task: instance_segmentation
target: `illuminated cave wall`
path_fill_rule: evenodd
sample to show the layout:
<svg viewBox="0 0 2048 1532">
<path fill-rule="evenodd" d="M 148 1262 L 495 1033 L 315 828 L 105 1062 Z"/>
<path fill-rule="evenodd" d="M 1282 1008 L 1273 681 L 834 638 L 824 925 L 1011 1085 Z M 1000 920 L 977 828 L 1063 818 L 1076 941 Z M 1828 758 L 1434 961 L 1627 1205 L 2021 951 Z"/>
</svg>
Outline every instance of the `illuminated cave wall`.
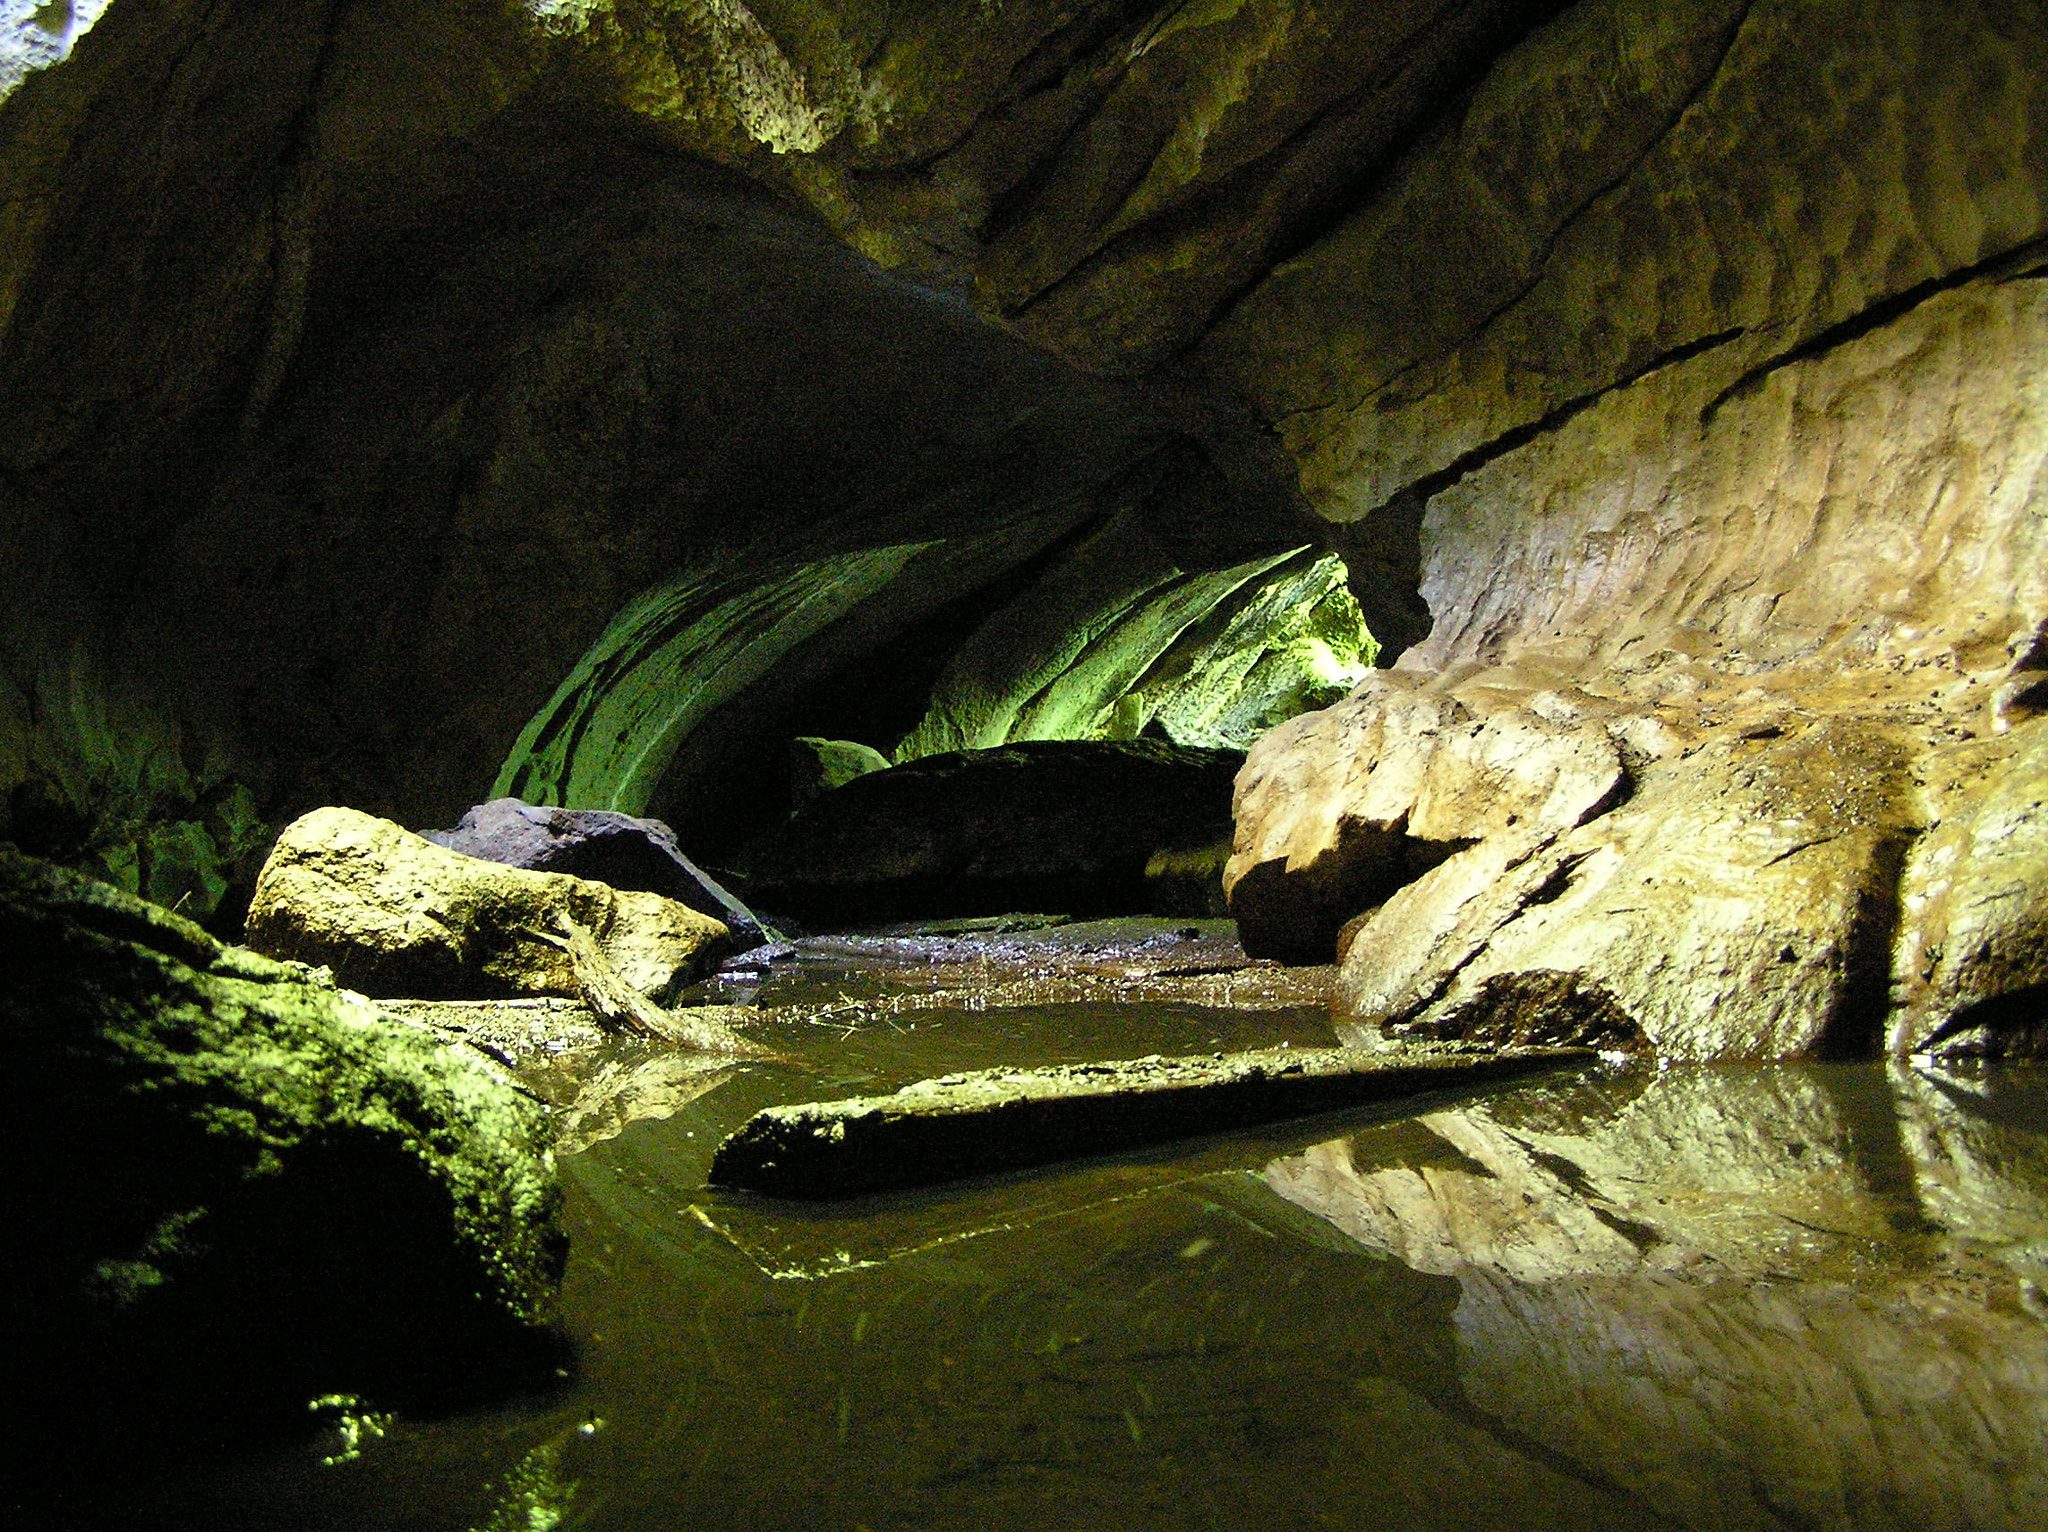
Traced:
<svg viewBox="0 0 2048 1532">
<path fill-rule="evenodd" d="M 0 107 L 1 783 L 17 834 L 200 904 L 265 823 L 333 799 L 429 824 L 497 787 L 720 821 L 760 812 L 744 780 L 794 732 L 850 735 L 897 754 L 1048 733 L 1235 739 L 1343 684 L 1369 658 L 1322 556 L 1337 553 L 1378 659 L 1439 680 L 1704 698 L 1729 677 L 1813 705 L 1893 676 L 1918 708 L 1995 680 L 2048 612 L 2040 418 L 2048 18 L 2020 0 L 1689 0 L 1651 8 L 1615 0 L 1225 0 L 1202 6 L 849 0 L 116 4 L 61 64 L 30 75 Z"/>
</svg>

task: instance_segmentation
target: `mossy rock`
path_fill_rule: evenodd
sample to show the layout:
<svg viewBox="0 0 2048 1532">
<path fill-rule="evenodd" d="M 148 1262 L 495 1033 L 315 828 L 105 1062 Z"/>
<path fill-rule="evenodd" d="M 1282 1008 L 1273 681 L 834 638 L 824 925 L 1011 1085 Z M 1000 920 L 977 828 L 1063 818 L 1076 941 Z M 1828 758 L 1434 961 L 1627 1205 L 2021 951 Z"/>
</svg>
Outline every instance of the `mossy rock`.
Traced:
<svg viewBox="0 0 2048 1532">
<path fill-rule="evenodd" d="M 19 1422 L 61 1469 L 64 1457 L 167 1448 L 303 1418 L 309 1399 L 344 1393 L 408 1404 L 454 1403 L 548 1376 L 557 1357 L 548 1317 L 566 1254 L 544 1112 L 487 1064 L 300 968 L 223 946 L 190 922 L 100 882 L 0 849 L 0 1014 L 17 1068 L 15 1212 L 7 1260 L 18 1397 L 34 1403 Z"/>
</svg>

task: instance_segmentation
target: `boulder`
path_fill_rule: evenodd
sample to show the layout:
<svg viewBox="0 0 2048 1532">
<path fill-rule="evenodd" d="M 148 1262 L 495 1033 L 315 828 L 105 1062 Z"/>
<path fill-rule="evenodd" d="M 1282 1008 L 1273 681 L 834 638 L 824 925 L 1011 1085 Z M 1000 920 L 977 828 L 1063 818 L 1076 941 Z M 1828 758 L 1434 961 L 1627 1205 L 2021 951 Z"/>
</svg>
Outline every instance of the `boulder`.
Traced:
<svg viewBox="0 0 2048 1532">
<path fill-rule="evenodd" d="M 842 786 L 860 776 L 887 769 L 891 764 L 887 756 L 870 746 L 855 741 L 803 736 L 793 739 L 791 747 L 791 794 L 793 807 L 801 808 L 821 794 Z"/>
<path fill-rule="evenodd" d="M 1235 785 L 1235 846 L 1223 880 L 1247 952 L 1298 963 L 1329 963 L 1344 924 L 1469 845 L 1494 834 L 1539 838 L 1572 828 L 1619 798 L 1629 783 L 1619 749 L 1602 727 L 1578 719 L 1556 722 L 1517 706 L 1482 711 L 1397 672 L 1372 675 L 1339 704 L 1278 727 L 1254 746 Z"/>
<path fill-rule="evenodd" d="M 1462 851 L 1387 900 L 1352 933 L 1335 1003 L 1341 1032 L 1363 1039 L 1392 1032 L 1484 1029 L 1484 1002 L 1519 1003 L 1539 975 L 1572 975 L 1590 1014 L 1639 1026 L 1661 1058 L 1779 1058 L 1876 1051 L 1883 1012 L 1898 865 L 1914 825 L 1904 744 L 1880 725 L 1833 719 L 1717 741 L 1645 781 L 1630 803 L 1559 837 L 1496 835 Z"/>
<path fill-rule="evenodd" d="M 1151 740 L 1022 742 L 996 749 L 942 753 L 859 778 L 811 803 L 750 852 L 748 893 L 758 901 L 819 921 L 872 920 L 1038 909 L 1078 914 L 1142 913 L 1147 905 L 1146 871 L 1156 852 L 1169 847 L 1199 846 L 1228 832 L 1230 783 L 1243 757 L 1232 751 L 1188 748 Z"/>
<path fill-rule="evenodd" d="M 375 995 L 427 998 L 485 998 L 514 994 L 580 994 L 566 924 L 590 932 L 604 958 L 639 993 L 659 996 L 700 975 L 731 947 L 725 925 L 673 900 L 560 874 L 503 867 L 434 845 L 397 825 L 344 807 L 315 810 L 287 827 L 259 878 L 249 917 L 248 944 L 262 954 L 330 968 L 339 983 Z"/>
<path fill-rule="evenodd" d="M 452 1402 L 485 1389 L 543 1379 L 559 1358 L 547 1326 L 564 1255 L 547 1113 L 469 1048 L 454 1048 L 301 968 L 223 946 L 190 922 L 103 883 L 0 849 L 0 1016 L 17 1085 L 12 1140 L 26 1149 L 11 1188 L 6 1270 L 12 1385 L 35 1409 L 18 1413 L 14 1444 L 28 1463 L 42 1446 L 106 1463 L 112 1440 L 144 1450 L 234 1431 L 227 1423 L 302 1422 L 308 1398 L 345 1392 L 393 1402 Z"/>
<path fill-rule="evenodd" d="M 683 854 L 672 829 L 662 821 L 610 811 L 533 805 L 516 798 L 498 798 L 468 809 L 453 830 L 425 832 L 425 840 L 463 855 L 527 870 L 564 874 L 610 885 L 617 890 L 653 893 L 682 904 L 725 924 L 742 950 L 773 939 L 748 908 Z"/>
</svg>

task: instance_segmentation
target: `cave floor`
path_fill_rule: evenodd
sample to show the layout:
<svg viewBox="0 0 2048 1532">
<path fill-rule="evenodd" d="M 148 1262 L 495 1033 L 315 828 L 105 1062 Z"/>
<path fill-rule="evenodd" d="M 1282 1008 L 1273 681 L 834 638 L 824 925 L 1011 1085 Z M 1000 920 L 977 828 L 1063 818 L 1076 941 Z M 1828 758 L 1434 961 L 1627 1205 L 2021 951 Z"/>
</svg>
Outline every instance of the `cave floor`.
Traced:
<svg viewBox="0 0 2048 1532">
<path fill-rule="evenodd" d="M 1246 964 L 1223 922 L 1157 921 L 1107 927 L 994 925 L 813 939 L 729 968 L 691 999 L 759 1006 L 752 1034 L 780 1056 L 718 1068 L 624 1051 L 559 1066 L 583 1094 L 563 1130 L 572 1250 L 562 1308 L 577 1363 L 554 1393 L 445 1419 L 391 1418 L 368 1404 L 328 1402 L 308 1437 L 186 1465 L 107 1507 L 108 1525 L 385 1529 L 1156 1528 L 2039 1527 L 2048 1517 L 2048 1067 L 1932 1071 L 1884 1064 L 1601 1070 L 1389 1109 L 1370 1109 L 921 1192 L 806 1206 L 708 1188 L 705 1171 L 719 1138 L 766 1104 L 875 1092 L 953 1069 L 1330 1042 L 1326 972 Z"/>
</svg>

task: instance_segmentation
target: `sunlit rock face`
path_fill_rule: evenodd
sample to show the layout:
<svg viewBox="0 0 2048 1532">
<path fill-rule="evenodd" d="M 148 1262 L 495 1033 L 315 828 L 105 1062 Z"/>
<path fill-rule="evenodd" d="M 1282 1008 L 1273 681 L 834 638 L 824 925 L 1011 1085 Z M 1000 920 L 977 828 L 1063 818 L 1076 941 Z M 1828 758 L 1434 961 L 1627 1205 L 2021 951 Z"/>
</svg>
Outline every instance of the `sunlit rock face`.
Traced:
<svg viewBox="0 0 2048 1532">
<path fill-rule="evenodd" d="M 2043 1326 L 2038 1182 L 2047 1145 L 2038 1071 L 1980 1078 L 1895 1071 L 1783 1070 L 1677 1070 L 1600 1088 L 1528 1088 L 1492 1107 L 1446 1112 L 1322 1145 L 1268 1167 L 1269 1185 L 1370 1248 L 1459 1283 L 1457 1378 L 1474 1407 L 1601 1480 L 1656 1500 L 1677 1526 L 2023 1527 L 2048 1513 L 2048 1483 L 2036 1447 L 2048 1430 L 2048 1335 Z"/>
</svg>

